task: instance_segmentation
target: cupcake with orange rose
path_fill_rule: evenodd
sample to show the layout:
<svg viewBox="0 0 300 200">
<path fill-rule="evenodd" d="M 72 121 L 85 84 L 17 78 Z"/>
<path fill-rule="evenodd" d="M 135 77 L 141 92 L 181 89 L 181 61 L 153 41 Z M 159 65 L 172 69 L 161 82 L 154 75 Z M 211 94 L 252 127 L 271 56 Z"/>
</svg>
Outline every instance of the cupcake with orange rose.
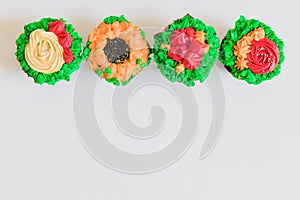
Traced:
<svg viewBox="0 0 300 200">
<path fill-rule="evenodd" d="M 280 74 L 281 66 L 285 58 L 283 50 L 284 45 L 283 41 L 279 38 L 271 28 L 258 20 L 253 19 L 247 20 L 243 15 L 236 22 L 234 28 L 228 31 L 222 42 L 219 56 L 219 60 L 223 63 L 226 68 L 235 78 L 246 81 L 250 84 L 259 84 Z"/>
<path fill-rule="evenodd" d="M 139 27 L 130 22 L 122 15 L 120 17 L 112 16 L 106 18 L 89 34 L 87 44 L 84 50 L 82 58 L 88 62 L 90 69 L 96 73 L 100 77 L 115 85 L 126 85 L 134 77 L 145 67 L 149 65 L 151 59 L 150 58 L 151 51 L 150 49 L 144 33 Z"/>
<path fill-rule="evenodd" d="M 82 39 L 71 24 L 66 24 L 64 19 L 44 18 L 39 21 L 31 23 L 24 26 L 24 33 L 21 34 L 16 41 L 17 49 L 15 54 L 23 71 L 29 76 L 34 79 L 35 83 L 40 84 L 46 83 L 52 85 L 61 80 L 70 81 L 70 75 L 79 68 L 79 64 L 81 60 L 80 54 L 82 49 L 81 42 L 82 44 Z"/>
<path fill-rule="evenodd" d="M 154 59 L 160 71 L 166 78 L 172 82 L 180 82 L 190 87 L 195 85 L 195 81 L 204 82 L 209 75 L 216 59 L 220 42 L 213 27 L 204 25 L 204 22 L 191 16 L 187 13 L 184 17 L 176 20 L 167 26 L 164 31 L 157 33 L 154 37 L 154 46 L 153 51 L 154 55 Z"/>
</svg>

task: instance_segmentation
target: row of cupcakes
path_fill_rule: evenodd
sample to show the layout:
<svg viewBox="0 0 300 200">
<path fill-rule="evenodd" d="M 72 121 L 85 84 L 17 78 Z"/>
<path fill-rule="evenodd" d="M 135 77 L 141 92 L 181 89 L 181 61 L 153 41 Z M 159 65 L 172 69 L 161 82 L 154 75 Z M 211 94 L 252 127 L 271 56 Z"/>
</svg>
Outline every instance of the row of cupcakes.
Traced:
<svg viewBox="0 0 300 200">
<path fill-rule="evenodd" d="M 82 60 L 86 60 L 92 70 L 100 77 L 116 85 L 125 85 L 145 67 L 149 65 L 151 61 L 150 55 L 152 54 L 160 72 L 169 80 L 173 82 L 180 82 L 188 86 L 194 86 L 196 81 L 204 82 L 209 75 L 218 55 L 221 62 L 232 75 L 238 79 L 246 81 L 250 84 L 259 84 L 265 80 L 269 80 L 280 73 L 281 65 L 284 60 L 283 41 L 277 37 L 275 33 L 269 26 L 255 19 L 248 20 L 242 16 L 236 22 L 234 28 L 229 30 L 222 42 L 218 39 L 215 29 L 202 21 L 187 14 L 183 17 L 172 22 L 161 32 L 154 35 L 154 44 L 151 48 L 142 29 L 129 21 L 123 16 L 111 16 L 106 18 L 89 34 L 86 46 L 82 49 L 82 39 L 71 24 L 67 24 L 64 19 L 45 18 L 29 24 L 24 27 L 24 31 L 16 41 L 17 49 L 15 54 L 23 71 L 33 78 L 36 83 L 41 84 L 45 83 L 52 85 L 61 80 L 69 80 L 72 73 L 77 70 Z"/>
</svg>

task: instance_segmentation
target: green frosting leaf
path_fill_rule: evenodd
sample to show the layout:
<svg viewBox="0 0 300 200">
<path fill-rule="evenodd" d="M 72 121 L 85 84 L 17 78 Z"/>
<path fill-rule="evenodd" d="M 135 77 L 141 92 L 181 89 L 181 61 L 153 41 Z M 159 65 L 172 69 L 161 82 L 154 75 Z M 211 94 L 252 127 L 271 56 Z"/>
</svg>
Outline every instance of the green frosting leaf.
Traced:
<svg viewBox="0 0 300 200">
<path fill-rule="evenodd" d="M 109 78 L 107 79 L 106 80 L 106 81 L 112 83 L 117 86 L 120 86 L 121 85 L 119 80 L 115 78 Z"/>
<path fill-rule="evenodd" d="M 147 61 L 144 63 L 142 63 L 142 59 L 137 59 L 137 64 L 141 66 L 143 68 L 147 66 L 149 66 L 150 62 L 151 62 L 151 58 L 149 57 Z"/>
<path fill-rule="evenodd" d="M 100 77 L 105 73 L 101 70 L 99 69 L 94 72 Z"/>
<path fill-rule="evenodd" d="M 89 47 L 91 43 L 92 42 L 87 41 L 86 45 L 83 50 L 83 52 L 81 56 L 82 60 L 86 60 L 85 61 L 87 60 L 89 55 L 91 51 Z"/>
<path fill-rule="evenodd" d="M 124 22 L 122 21 L 129 22 L 124 16 L 124 15 L 119 16 L 121 17 L 115 16 L 110 16 L 104 19 L 103 21 L 107 24 L 112 24 L 117 21 L 120 22 Z"/>
<path fill-rule="evenodd" d="M 108 67 L 105 69 L 105 73 L 108 75 L 111 75 L 112 73 L 112 71 L 110 67 Z"/>
</svg>

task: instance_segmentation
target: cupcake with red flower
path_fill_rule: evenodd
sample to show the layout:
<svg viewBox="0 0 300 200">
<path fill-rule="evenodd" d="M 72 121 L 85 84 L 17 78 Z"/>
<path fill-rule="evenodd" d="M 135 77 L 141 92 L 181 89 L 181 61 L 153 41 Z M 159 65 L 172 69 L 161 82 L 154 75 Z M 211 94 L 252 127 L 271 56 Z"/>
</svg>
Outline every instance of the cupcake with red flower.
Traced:
<svg viewBox="0 0 300 200">
<path fill-rule="evenodd" d="M 173 82 L 179 81 L 188 86 L 194 86 L 196 79 L 203 83 L 209 75 L 217 56 L 217 49 L 219 48 L 220 42 L 213 27 L 207 26 L 200 20 L 194 18 L 188 14 L 181 18 L 176 20 L 165 28 L 163 32 L 159 33 L 154 36 L 154 46 L 153 51 L 154 55 L 154 59 L 157 64 L 160 71 L 167 79 Z"/>
<path fill-rule="evenodd" d="M 280 74 L 281 65 L 284 60 L 284 55 L 283 50 L 284 44 L 282 40 L 277 37 L 275 33 L 270 27 L 259 21 L 254 19 L 247 20 L 244 16 L 241 16 L 239 20 L 236 21 L 235 28 L 228 31 L 222 42 L 219 56 L 219 60 L 224 64 L 226 68 L 232 75 L 238 79 L 247 81 L 250 84 L 259 84 L 265 80 L 269 80 Z"/>
<path fill-rule="evenodd" d="M 40 84 L 46 83 L 52 85 L 61 80 L 70 81 L 70 75 L 79 68 L 79 64 L 81 60 L 80 54 L 82 49 L 81 42 L 82 44 L 82 39 L 71 24 L 66 24 L 64 19 L 44 18 L 37 22 L 34 22 L 24 26 L 24 33 L 22 33 L 16 41 L 17 49 L 15 54 L 19 62 L 21 67 L 26 74 L 34 79 L 35 83 Z"/>
<path fill-rule="evenodd" d="M 106 18 L 89 34 L 87 43 L 82 56 L 84 60 L 87 60 L 91 70 L 95 72 L 98 76 L 115 85 L 127 85 L 133 77 L 143 70 L 143 68 L 149 65 L 151 59 L 150 58 L 151 51 L 142 29 L 130 22 L 122 15 L 120 17 L 112 16 Z"/>
</svg>

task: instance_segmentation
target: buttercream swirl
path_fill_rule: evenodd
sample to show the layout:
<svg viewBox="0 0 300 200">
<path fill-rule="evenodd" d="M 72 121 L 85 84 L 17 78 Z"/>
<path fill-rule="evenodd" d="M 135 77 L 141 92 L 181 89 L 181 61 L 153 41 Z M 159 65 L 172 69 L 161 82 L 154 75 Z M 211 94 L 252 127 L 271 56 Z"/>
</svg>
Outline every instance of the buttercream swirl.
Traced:
<svg viewBox="0 0 300 200">
<path fill-rule="evenodd" d="M 26 46 L 25 51 L 25 58 L 29 66 L 34 70 L 41 73 L 50 74 L 59 71 L 62 67 L 64 63 L 64 59 L 63 55 L 64 51 L 63 47 L 59 44 L 57 36 L 52 32 L 47 32 L 41 29 L 37 29 L 30 34 L 29 42 Z"/>
</svg>

